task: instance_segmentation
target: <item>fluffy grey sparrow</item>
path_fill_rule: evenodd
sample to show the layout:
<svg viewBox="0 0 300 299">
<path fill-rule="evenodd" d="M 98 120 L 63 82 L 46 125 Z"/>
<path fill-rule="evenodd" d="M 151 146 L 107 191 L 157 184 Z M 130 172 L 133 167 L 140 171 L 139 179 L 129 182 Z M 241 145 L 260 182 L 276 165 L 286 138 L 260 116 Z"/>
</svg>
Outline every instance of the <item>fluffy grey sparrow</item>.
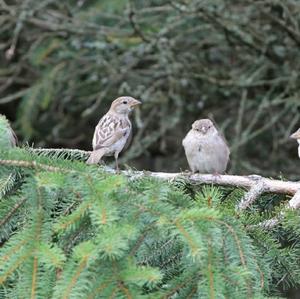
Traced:
<svg viewBox="0 0 300 299">
<path fill-rule="evenodd" d="M 103 156 L 114 156 L 116 164 L 116 170 L 119 171 L 118 162 L 118 156 L 119 154 L 130 140 L 131 133 L 132 127 L 131 123 L 129 119 L 129 114 L 133 109 L 137 105 L 141 104 L 141 102 L 131 97 L 127 96 L 122 96 L 113 101 L 109 110 L 100 120 L 98 124 L 95 129 L 92 143 L 93 147 L 93 150 L 87 162 L 89 164 L 96 164 L 100 161 Z"/>
<path fill-rule="evenodd" d="M 299 145 L 298 146 L 298 155 L 300 158 L 300 128 L 290 136 L 291 138 L 296 139 Z"/>
<path fill-rule="evenodd" d="M 230 151 L 223 136 L 216 128 L 211 120 L 207 119 L 201 119 L 196 121 L 192 124 L 192 128 L 185 137 L 182 142 L 185 152 L 188 163 L 193 173 L 197 172 L 202 173 L 221 174 L 225 172 L 229 159 Z"/>
</svg>

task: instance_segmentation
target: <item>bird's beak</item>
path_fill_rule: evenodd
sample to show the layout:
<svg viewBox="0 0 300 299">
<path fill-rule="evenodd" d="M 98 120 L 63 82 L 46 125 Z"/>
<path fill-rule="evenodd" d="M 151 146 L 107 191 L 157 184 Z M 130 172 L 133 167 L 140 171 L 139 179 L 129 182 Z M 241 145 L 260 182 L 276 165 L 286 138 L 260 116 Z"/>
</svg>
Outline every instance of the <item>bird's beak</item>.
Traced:
<svg viewBox="0 0 300 299">
<path fill-rule="evenodd" d="M 290 138 L 296 139 L 300 139 L 300 131 L 299 130 L 297 131 L 290 136 Z"/>
<path fill-rule="evenodd" d="M 204 135 L 206 132 L 206 128 L 205 127 L 201 127 L 201 131 Z"/>
<path fill-rule="evenodd" d="M 138 105 L 142 104 L 141 101 L 135 99 L 131 101 L 130 106 L 133 107 L 134 107 Z"/>
</svg>

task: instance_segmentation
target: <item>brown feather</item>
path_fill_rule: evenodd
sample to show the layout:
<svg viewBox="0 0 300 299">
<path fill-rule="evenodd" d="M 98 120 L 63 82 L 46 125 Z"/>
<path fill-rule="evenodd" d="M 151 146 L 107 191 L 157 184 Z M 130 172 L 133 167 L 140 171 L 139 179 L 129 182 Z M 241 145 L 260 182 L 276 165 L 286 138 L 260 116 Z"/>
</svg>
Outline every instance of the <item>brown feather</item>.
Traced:
<svg viewBox="0 0 300 299">
<path fill-rule="evenodd" d="M 101 159 L 105 154 L 107 150 L 106 148 L 100 148 L 102 149 L 95 150 L 92 152 L 89 158 L 86 163 L 89 164 L 98 164 Z"/>
</svg>

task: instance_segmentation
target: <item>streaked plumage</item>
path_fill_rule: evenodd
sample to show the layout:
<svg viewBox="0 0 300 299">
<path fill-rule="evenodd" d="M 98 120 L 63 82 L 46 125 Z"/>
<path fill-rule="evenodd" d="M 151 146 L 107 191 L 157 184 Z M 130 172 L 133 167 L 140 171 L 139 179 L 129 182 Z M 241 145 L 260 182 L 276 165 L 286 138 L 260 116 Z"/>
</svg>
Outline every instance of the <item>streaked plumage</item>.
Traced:
<svg viewBox="0 0 300 299">
<path fill-rule="evenodd" d="M 141 102 L 131 97 L 126 96 L 124 97 L 120 97 L 113 101 L 109 110 L 100 120 L 97 126 L 96 126 L 93 138 L 93 151 L 90 156 L 87 162 L 89 164 L 96 164 L 100 161 L 103 156 L 110 156 L 114 155 L 116 162 L 116 167 L 118 170 L 118 164 L 117 162 L 119 153 L 122 151 L 130 139 L 132 128 L 132 126 L 129 118 L 129 114 L 135 106 L 141 104 Z"/>
<path fill-rule="evenodd" d="M 300 159 L 300 128 L 295 132 L 290 136 L 290 137 L 297 140 L 298 144 L 298 155 Z"/>
<path fill-rule="evenodd" d="M 202 119 L 194 122 L 191 129 L 185 137 L 182 142 L 185 152 L 188 163 L 193 173 L 197 172 L 202 173 L 221 174 L 225 172 L 228 164 L 229 160 L 230 151 L 223 136 L 221 134 L 215 127 L 212 121 L 208 119 Z"/>
</svg>

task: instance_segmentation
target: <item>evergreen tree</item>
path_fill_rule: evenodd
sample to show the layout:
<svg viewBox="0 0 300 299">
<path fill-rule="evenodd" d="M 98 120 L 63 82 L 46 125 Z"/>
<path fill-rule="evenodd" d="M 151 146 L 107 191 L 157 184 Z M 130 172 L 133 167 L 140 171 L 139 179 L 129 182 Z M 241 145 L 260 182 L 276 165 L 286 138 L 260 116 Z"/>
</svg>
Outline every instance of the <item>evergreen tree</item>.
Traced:
<svg viewBox="0 0 300 299">
<path fill-rule="evenodd" d="M 85 165 L 79 151 L 77 158 L 73 151 L 35 151 L 29 148 L 6 148 L 7 135 L 1 133 L 0 189 L 0 298 L 22 298 L 177 298 L 265 298 L 278 295 L 280 289 L 295 286 L 300 280 L 299 253 L 299 219 L 297 211 L 287 212 L 281 226 L 266 230 L 256 224 L 282 210 L 279 203 L 286 198 L 270 195 L 261 198 L 256 205 L 242 213 L 237 214 L 234 207 L 243 194 L 243 190 L 231 188 L 218 188 L 214 186 L 193 187 L 182 181 L 167 182 L 145 176 L 139 178 L 112 174 L 100 167 Z M 7 130 L 7 122 L 1 119 L 0 130 Z"/>
</svg>

